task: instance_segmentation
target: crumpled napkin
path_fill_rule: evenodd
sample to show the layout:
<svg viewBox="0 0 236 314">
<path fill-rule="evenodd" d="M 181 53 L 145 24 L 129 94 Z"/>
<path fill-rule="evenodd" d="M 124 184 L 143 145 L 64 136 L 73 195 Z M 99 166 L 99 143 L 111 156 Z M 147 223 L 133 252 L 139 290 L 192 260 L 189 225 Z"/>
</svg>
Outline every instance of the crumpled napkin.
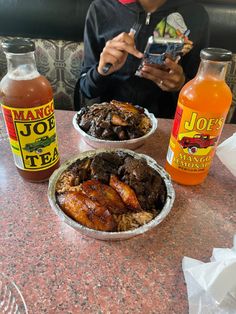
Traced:
<svg viewBox="0 0 236 314">
<path fill-rule="evenodd" d="M 236 314 L 236 234 L 234 237 L 234 245 L 232 249 L 224 248 L 214 248 L 212 253 L 211 262 L 206 263 L 187 257 L 183 257 L 182 266 L 187 287 L 189 306 L 189 314 Z"/>
<path fill-rule="evenodd" d="M 236 175 L 236 133 L 234 133 L 234 134 L 223 142 L 217 147 L 216 152 L 217 155 L 221 161 L 231 172 L 235 177 Z"/>
</svg>

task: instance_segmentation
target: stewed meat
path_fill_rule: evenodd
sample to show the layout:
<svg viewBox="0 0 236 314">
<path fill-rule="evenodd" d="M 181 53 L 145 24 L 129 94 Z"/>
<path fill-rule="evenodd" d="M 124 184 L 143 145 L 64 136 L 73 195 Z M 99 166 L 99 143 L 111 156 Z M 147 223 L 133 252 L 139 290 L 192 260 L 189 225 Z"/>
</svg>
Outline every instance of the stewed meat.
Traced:
<svg viewBox="0 0 236 314">
<path fill-rule="evenodd" d="M 77 122 L 81 129 L 85 131 L 88 134 L 96 138 L 107 140 L 126 140 L 140 137 L 146 134 L 151 128 L 151 121 L 144 112 L 143 108 L 137 106 L 133 106 L 131 103 L 119 102 L 114 100 L 109 103 L 104 102 L 100 104 L 95 104 L 86 108 L 83 108 L 77 115 Z"/>
</svg>

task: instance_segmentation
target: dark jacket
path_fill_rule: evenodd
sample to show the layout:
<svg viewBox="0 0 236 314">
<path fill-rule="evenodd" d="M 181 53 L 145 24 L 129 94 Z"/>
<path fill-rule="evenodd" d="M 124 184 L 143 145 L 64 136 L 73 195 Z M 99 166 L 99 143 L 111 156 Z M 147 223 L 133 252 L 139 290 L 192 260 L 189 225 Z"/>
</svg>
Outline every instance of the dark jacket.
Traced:
<svg viewBox="0 0 236 314">
<path fill-rule="evenodd" d="M 125 64 L 120 70 L 108 76 L 102 76 L 97 71 L 100 55 L 107 41 L 113 38 L 122 32 L 129 32 L 131 28 L 137 21 L 141 25 L 135 36 L 135 41 L 137 49 L 143 52 L 147 43 L 148 38 L 152 35 L 156 26 L 172 14 L 178 12 L 178 17 L 182 16 L 187 28 L 190 32 L 189 38 L 194 44 L 193 48 L 189 53 L 182 57 L 181 64 L 188 80 L 194 77 L 197 71 L 200 59 L 199 55 L 202 48 L 207 46 L 208 36 L 208 17 L 206 12 L 202 6 L 190 0 L 167 0 L 166 3 L 155 12 L 151 14 L 148 22 L 148 15 L 137 1 L 133 0 L 95 0 L 91 5 L 87 15 L 84 36 L 84 51 L 85 55 L 80 80 L 77 86 L 77 90 L 80 87 L 82 94 L 88 98 L 93 98 L 100 97 L 100 101 L 108 101 L 113 99 L 132 102 L 133 104 L 145 107 L 159 117 L 173 117 L 175 111 L 178 93 L 164 92 L 152 81 L 142 78 L 136 76 L 135 73 L 140 63 L 139 59 L 131 55 L 129 55 Z M 168 33 L 168 29 L 159 35 L 172 37 L 172 32 Z"/>
</svg>

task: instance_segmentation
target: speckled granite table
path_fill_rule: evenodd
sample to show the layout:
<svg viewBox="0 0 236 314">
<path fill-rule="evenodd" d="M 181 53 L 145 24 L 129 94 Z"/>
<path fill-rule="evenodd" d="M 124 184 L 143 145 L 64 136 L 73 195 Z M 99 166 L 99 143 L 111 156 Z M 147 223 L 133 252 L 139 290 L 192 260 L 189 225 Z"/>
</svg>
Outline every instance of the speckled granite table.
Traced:
<svg viewBox="0 0 236 314">
<path fill-rule="evenodd" d="M 0 140 L 0 259 L 0 270 L 10 277 L 19 287 L 25 299 L 29 312 L 35 314 L 48 313 L 52 314 L 65 313 L 113 313 L 117 314 L 134 313 L 188 313 L 188 306 L 186 288 L 181 267 L 181 262 L 184 255 L 208 262 L 213 247 L 231 247 L 234 233 L 236 232 L 236 180 L 216 157 L 207 180 L 200 186 L 188 187 L 175 184 L 176 200 L 169 216 L 155 230 L 130 240 L 117 242 L 103 242 L 85 237 L 60 221 L 49 205 L 47 198 L 47 183 L 37 184 L 25 182 L 18 174 L 13 164 L 10 148 L 5 135 Z M 56 111 L 60 153 L 62 162 L 73 155 L 90 148 L 80 140 L 71 123 L 74 112 Z M 159 164 L 164 165 L 172 121 L 159 120 L 158 130 L 150 142 L 137 150 L 156 159 Z M 222 134 L 221 141 L 236 131 L 236 125 L 226 125 Z"/>
</svg>

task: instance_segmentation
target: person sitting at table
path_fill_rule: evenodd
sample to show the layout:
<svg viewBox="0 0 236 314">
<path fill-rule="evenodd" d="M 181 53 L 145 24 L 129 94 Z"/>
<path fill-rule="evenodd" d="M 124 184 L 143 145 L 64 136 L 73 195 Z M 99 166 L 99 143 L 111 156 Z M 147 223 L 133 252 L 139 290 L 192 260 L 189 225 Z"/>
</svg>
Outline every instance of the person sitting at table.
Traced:
<svg viewBox="0 0 236 314">
<path fill-rule="evenodd" d="M 96 0 L 91 3 L 86 20 L 84 36 L 84 52 L 85 52 L 81 74 L 75 89 L 75 108 L 79 110 L 80 102 L 80 91 L 87 99 L 99 98 L 100 102 L 113 100 L 126 101 L 146 108 L 158 117 L 172 118 L 176 108 L 178 93 L 185 82 L 193 78 L 197 71 L 200 60 L 200 50 L 208 45 L 208 15 L 202 6 L 190 0 Z M 139 66 L 149 37 L 153 34 L 157 37 L 174 38 L 182 38 L 184 42 L 184 47 L 182 51 L 182 57 L 175 60 L 169 58 L 165 59 L 164 65 L 144 64 L 137 76 L 135 74 Z M 110 65 L 105 72 L 103 67 Z"/>
</svg>

